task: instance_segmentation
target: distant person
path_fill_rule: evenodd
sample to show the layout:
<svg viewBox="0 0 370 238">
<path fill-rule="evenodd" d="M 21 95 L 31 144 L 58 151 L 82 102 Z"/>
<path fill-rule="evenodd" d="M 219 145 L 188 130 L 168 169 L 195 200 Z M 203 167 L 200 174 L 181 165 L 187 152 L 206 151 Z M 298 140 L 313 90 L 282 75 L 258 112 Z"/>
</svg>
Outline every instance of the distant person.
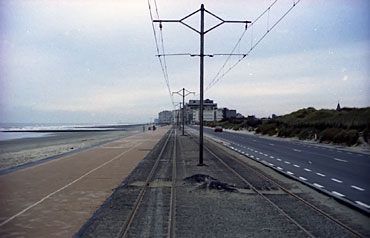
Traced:
<svg viewBox="0 0 370 238">
<path fill-rule="evenodd" d="M 153 125 L 153 131 L 157 130 L 156 129 L 155 125 Z"/>
</svg>

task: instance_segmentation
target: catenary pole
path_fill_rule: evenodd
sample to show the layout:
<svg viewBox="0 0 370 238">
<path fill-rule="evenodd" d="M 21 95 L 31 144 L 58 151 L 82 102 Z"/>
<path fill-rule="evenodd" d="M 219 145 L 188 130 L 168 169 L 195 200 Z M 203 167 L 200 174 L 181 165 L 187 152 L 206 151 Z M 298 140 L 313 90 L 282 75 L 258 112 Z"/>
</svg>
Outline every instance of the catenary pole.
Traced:
<svg viewBox="0 0 370 238">
<path fill-rule="evenodd" d="M 162 27 L 162 22 L 175 22 L 180 23 L 184 25 L 194 31 L 200 34 L 200 55 L 190 54 L 190 56 L 200 56 L 200 105 L 199 118 L 200 122 L 199 135 L 199 161 L 198 165 L 200 166 L 204 165 L 203 160 L 203 118 L 204 84 L 204 56 L 212 56 L 210 55 L 204 55 L 204 38 L 205 34 L 225 23 L 242 23 L 247 24 L 252 22 L 250 21 L 232 21 L 224 20 L 212 13 L 205 9 L 204 4 L 201 4 L 200 9 L 186 16 L 179 20 L 152 20 L 160 24 L 160 27 Z M 204 29 L 204 14 L 207 13 L 212 16 L 218 19 L 221 22 L 207 30 Z M 184 20 L 199 12 L 200 12 L 200 30 L 196 29 L 184 22 Z M 159 57 L 166 55 L 157 55 Z M 184 54 L 187 55 L 189 54 Z"/>
<path fill-rule="evenodd" d="M 204 6 L 205 5 L 201 4 L 200 13 L 200 63 L 200 113 L 199 117 L 200 121 L 199 144 L 199 166 L 203 166 L 203 110 L 204 90 Z"/>
<path fill-rule="evenodd" d="M 184 124 L 185 115 L 184 117 L 185 105 L 185 88 L 183 88 L 183 100 L 182 115 L 182 127 L 183 125 L 182 130 L 182 134 L 184 137 L 184 130 L 185 122 Z"/>
<path fill-rule="evenodd" d="M 195 94 L 195 92 L 188 91 L 187 89 L 183 88 L 176 92 L 172 92 L 172 96 L 173 94 L 177 94 L 183 97 L 183 101 L 182 104 L 183 106 L 181 112 L 182 110 L 182 136 L 186 135 L 184 134 L 185 118 L 185 97 L 189 95 L 190 94 Z M 180 91 L 182 91 L 182 94 L 180 94 Z"/>
</svg>

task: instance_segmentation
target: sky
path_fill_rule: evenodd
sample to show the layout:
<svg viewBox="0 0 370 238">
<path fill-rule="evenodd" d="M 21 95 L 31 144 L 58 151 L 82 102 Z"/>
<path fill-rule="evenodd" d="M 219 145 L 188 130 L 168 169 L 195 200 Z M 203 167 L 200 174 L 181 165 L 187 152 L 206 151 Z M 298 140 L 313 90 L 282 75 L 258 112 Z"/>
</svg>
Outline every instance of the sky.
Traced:
<svg viewBox="0 0 370 238">
<path fill-rule="evenodd" d="M 105 1 L 63 0 L 0 0 L 0 122 L 45 123 L 144 123 L 157 118 L 160 111 L 173 109 L 169 91 L 177 91 L 184 88 L 197 94 L 188 96 L 186 100 L 199 99 L 199 57 L 181 56 L 166 56 L 166 62 L 169 84 L 168 88 L 158 59 L 154 34 L 147 0 L 109 0 Z M 245 32 L 245 24 L 224 24 L 205 34 L 205 54 L 229 54 L 244 32 L 234 54 L 245 54 L 269 30 L 268 34 L 250 53 L 215 84 L 205 91 L 204 97 L 214 100 L 219 106 L 237 110 L 244 115 L 268 116 L 272 114 L 281 115 L 303 108 L 309 107 L 334 109 L 339 101 L 342 107 L 370 107 L 370 0 L 302 0 L 270 31 L 271 26 L 298 0 L 279 0 L 259 20 L 255 21 L 259 15 L 269 7 L 273 0 L 217 0 L 187 0 L 149 0 L 153 19 L 180 19 L 199 9 L 202 2 L 207 10 L 225 20 L 249 20 L 253 22 Z M 168 54 L 181 53 L 199 54 L 199 34 L 179 23 L 162 23 L 163 49 L 161 42 L 159 25 L 155 22 L 154 26 L 160 51 Z M 216 55 L 212 57 L 205 57 L 205 88 L 209 85 L 228 57 Z M 187 19 L 186 23 L 198 29 L 200 18 L 199 13 Z M 205 29 L 212 27 L 219 20 L 206 13 L 205 20 Z M 219 75 L 223 73 L 241 57 L 232 56 Z M 182 101 L 182 97 L 174 95 L 172 100 L 176 103 Z"/>
</svg>

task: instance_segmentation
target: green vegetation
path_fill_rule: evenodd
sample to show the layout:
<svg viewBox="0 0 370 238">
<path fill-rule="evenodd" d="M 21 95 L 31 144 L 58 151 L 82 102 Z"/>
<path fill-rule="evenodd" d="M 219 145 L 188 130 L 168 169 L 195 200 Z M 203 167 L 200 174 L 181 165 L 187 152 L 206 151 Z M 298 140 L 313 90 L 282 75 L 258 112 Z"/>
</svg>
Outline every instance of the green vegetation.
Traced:
<svg viewBox="0 0 370 238">
<path fill-rule="evenodd" d="M 370 144 L 370 107 L 366 108 L 344 108 L 338 111 L 325 109 L 317 110 L 314 108 L 310 107 L 282 116 L 277 117 L 270 119 L 259 119 L 251 117 L 240 119 L 231 119 L 227 121 L 211 123 L 208 123 L 208 126 L 213 126 L 220 125 L 228 129 L 240 130 L 246 128 L 251 131 L 265 135 L 275 135 L 281 137 L 297 137 L 303 139 L 315 140 L 326 143 L 331 142 L 339 144 L 345 144 L 349 146 L 364 143 Z"/>
</svg>

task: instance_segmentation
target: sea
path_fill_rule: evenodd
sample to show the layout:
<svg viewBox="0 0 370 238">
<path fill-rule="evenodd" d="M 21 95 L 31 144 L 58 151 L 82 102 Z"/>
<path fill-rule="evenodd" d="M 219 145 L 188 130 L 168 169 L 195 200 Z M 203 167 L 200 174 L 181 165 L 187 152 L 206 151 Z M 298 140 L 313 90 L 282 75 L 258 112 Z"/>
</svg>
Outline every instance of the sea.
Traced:
<svg viewBox="0 0 370 238">
<path fill-rule="evenodd" d="M 114 129 L 120 126 L 128 126 L 128 124 L 62 124 L 40 123 L 0 123 L 0 141 L 12 140 L 26 138 L 33 138 L 51 136 L 55 135 L 59 131 L 72 131 L 79 130 L 77 131 L 101 130 L 101 131 Z"/>
</svg>

